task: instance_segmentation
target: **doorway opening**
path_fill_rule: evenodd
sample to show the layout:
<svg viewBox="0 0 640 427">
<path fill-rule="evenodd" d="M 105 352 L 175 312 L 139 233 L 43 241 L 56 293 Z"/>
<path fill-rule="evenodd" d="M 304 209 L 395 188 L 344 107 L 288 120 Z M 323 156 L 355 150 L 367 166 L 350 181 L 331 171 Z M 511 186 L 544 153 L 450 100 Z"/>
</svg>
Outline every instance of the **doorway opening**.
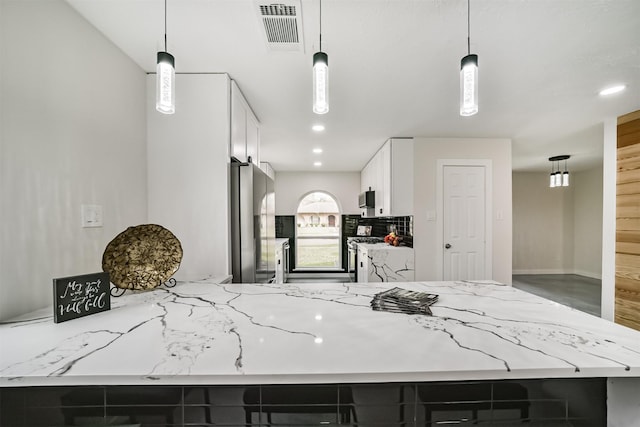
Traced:
<svg viewBox="0 0 640 427">
<path fill-rule="evenodd" d="M 340 218 L 340 211 L 336 199 L 327 193 L 320 191 L 314 191 L 303 197 L 298 206 L 296 216 L 296 269 L 331 270 L 341 270 L 340 223 L 336 218 Z"/>
</svg>

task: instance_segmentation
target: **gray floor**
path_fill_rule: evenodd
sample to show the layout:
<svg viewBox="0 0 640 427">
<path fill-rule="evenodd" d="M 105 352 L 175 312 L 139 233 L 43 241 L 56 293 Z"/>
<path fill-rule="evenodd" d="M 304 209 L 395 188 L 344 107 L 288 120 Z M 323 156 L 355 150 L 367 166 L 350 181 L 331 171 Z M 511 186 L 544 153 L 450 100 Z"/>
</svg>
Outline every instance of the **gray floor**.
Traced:
<svg viewBox="0 0 640 427">
<path fill-rule="evenodd" d="M 514 287 L 590 314 L 600 317 L 601 303 L 601 280 L 570 274 L 551 274 L 547 275 L 513 275 L 512 280 L 512 284 Z"/>
</svg>

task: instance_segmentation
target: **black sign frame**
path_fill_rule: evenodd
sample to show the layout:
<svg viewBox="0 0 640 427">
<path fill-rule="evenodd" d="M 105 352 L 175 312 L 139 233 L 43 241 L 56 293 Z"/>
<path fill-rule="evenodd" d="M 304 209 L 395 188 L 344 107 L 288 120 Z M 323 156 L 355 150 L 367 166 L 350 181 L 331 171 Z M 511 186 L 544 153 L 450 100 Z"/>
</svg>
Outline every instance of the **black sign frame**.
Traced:
<svg viewBox="0 0 640 427">
<path fill-rule="evenodd" d="M 78 318 L 105 311 L 110 310 L 110 281 L 108 272 L 96 273 L 53 279 L 54 315 L 54 322 L 58 323 Z"/>
</svg>

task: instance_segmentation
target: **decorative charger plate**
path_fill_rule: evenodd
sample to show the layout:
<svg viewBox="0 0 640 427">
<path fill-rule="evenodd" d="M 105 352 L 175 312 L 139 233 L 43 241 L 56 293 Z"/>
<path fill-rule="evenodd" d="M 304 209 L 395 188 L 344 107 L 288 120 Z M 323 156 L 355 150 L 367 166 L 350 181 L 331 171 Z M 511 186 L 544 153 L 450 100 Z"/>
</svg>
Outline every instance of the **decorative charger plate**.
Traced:
<svg viewBox="0 0 640 427">
<path fill-rule="evenodd" d="M 103 254 L 102 263 L 102 270 L 109 273 L 111 282 L 117 287 L 123 289 L 146 290 L 155 288 L 166 282 L 178 270 L 183 254 L 180 242 L 173 233 L 160 225 L 152 224 L 144 224 L 128 228 L 113 239 L 107 246 Z"/>
</svg>

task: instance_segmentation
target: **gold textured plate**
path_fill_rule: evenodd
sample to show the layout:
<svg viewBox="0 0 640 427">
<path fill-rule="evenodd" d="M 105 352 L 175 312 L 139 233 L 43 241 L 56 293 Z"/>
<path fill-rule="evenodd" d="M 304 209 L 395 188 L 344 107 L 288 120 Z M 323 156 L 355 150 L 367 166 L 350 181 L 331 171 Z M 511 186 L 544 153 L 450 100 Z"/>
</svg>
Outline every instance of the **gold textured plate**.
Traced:
<svg viewBox="0 0 640 427">
<path fill-rule="evenodd" d="M 152 224 L 144 224 L 128 228 L 117 236 L 107 245 L 102 258 L 102 270 L 109 273 L 111 282 L 117 287 L 123 289 L 146 290 L 155 288 L 166 282 L 178 269 L 183 255 L 183 251 L 179 240 L 168 230 L 160 225 Z"/>
</svg>

